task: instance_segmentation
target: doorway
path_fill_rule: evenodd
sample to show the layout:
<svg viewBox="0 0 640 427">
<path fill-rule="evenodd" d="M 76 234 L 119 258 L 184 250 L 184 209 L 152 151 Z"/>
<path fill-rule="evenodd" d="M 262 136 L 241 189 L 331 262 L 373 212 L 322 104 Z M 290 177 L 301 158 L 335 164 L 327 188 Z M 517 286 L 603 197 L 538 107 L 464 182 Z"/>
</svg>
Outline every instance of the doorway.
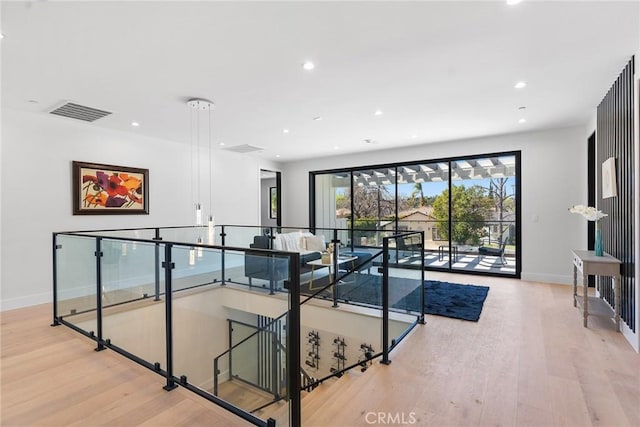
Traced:
<svg viewBox="0 0 640 427">
<path fill-rule="evenodd" d="M 264 227 L 281 227 L 281 172 L 262 169 L 260 171 L 260 225 Z"/>
</svg>

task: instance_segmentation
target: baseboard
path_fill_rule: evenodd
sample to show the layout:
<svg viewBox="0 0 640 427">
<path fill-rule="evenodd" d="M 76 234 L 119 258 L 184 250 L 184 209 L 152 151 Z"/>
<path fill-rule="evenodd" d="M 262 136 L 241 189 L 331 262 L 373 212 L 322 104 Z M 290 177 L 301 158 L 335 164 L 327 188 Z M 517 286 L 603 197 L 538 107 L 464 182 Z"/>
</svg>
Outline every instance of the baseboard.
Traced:
<svg viewBox="0 0 640 427">
<path fill-rule="evenodd" d="M 523 280 L 535 282 L 550 283 L 556 284 L 571 285 L 573 284 L 573 276 L 569 275 L 568 276 L 562 275 L 545 274 L 537 273 L 529 273 L 521 272 L 521 279 Z"/>
<path fill-rule="evenodd" d="M 41 304 L 46 303 L 51 303 L 53 300 L 52 292 L 47 292 L 45 293 L 37 294 L 20 297 L 16 298 L 4 299 L 0 300 L 0 311 L 4 311 L 22 308 Z"/>
</svg>

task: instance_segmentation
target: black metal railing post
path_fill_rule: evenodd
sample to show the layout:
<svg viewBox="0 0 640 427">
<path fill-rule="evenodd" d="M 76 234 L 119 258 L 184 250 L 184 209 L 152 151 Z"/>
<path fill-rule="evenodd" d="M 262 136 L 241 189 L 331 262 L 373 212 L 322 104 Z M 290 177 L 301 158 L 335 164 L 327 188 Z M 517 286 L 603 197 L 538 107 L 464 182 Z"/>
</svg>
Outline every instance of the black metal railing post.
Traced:
<svg viewBox="0 0 640 427">
<path fill-rule="evenodd" d="M 276 270 L 276 265 L 277 259 L 275 256 L 269 255 L 267 259 L 268 260 L 269 270 L 269 294 L 274 296 L 275 292 L 275 284 L 276 280 L 274 279 Z"/>
<path fill-rule="evenodd" d="M 337 302 L 338 298 L 338 283 L 337 279 L 338 275 L 338 251 L 339 241 L 337 237 L 337 229 L 333 229 L 333 238 L 331 241 L 333 248 L 332 259 L 333 277 L 332 279 L 330 273 L 329 278 L 333 281 L 332 292 L 333 303 L 332 307 L 335 308 L 339 307 Z"/>
<path fill-rule="evenodd" d="M 172 269 L 176 267 L 172 260 L 172 244 L 165 244 L 165 260 L 162 265 L 165 270 L 165 321 L 166 343 L 166 385 L 162 388 L 168 391 L 172 390 L 177 387 L 173 377 L 173 351 L 172 328 Z"/>
<path fill-rule="evenodd" d="M 53 263 L 52 267 L 53 281 L 53 320 L 51 326 L 56 326 L 60 325 L 58 318 L 57 303 L 58 299 L 57 262 L 58 262 L 57 255 L 57 250 L 60 248 L 57 243 L 57 234 L 53 232 L 52 237 L 52 255 Z"/>
<path fill-rule="evenodd" d="M 234 349 L 233 340 L 233 326 L 231 321 L 229 321 L 228 324 L 228 336 L 229 338 L 228 343 L 229 351 L 228 374 L 228 380 L 231 380 L 233 376 L 232 371 L 233 373 L 233 347 Z"/>
<path fill-rule="evenodd" d="M 268 335 L 271 337 L 271 351 L 272 355 L 271 360 L 271 371 L 269 375 L 269 379 L 273 396 L 276 400 L 280 398 L 280 394 L 278 376 L 278 346 L 276 333 L 273 332 Z M 279 325 L 279 323 L 276 324 Z"/>
<path fill-rule="evenodd" d="M 425 261 L 424 246 L 425 242 L 424 231 L 420 231 L 421 239 L 421 246 L 422 250 L 421 259 L 421 269 L 420 267 L 421 274 L 421 278 L 420 285 L 421 289 L 420 298 L 420 308 L 418 320 L 419 324 L 425 324 L 424 310 L 425 302 L 424 300 L 425 296 Z"/>
<path fill-rule="evenodd" d="M 272 227 L 270 227 L 269 232 L 270 232 L 268 242 L 269 240 L 269 249 L 273 249 L 273 243 L 275 240 L 274 228 Z"/>
<path fill-rule="evenodd" d="M 218 357 L 214 358 L 213 371 L 214 376 L 213 379 L 214 384 L 213 387 L 213 392 L 214 396 L 218 396 L 218 372 L 219 374 L 218 367 Z"/>
<path fill-rule="evenodd" d="M 383 238 L 383 266 L 382 289 L 382 309 L 383 313 L 382 320 L 382 337 L 383 355 L 381 363 L 388 365 L 392 362 L 389 359 L 389 306 L 389 243 L 388 245 L 389 238 Z"/>
<path fill-rule="evenodd" d="M 158 242 L 162 240 L 162 238 L 160 235 L 160 229 L 156 227 L 155 232 L 155 236 L 153 240 L 156 240 L 155 247 L 155 292 L 154 301 L 159 301 L 160 297 L 160 267 L 161 269 L 160 262 L 160 245 Z"/>
<path fill-rule="evenodd" d="M 289 257 L 289 276 L 291 281 L 289 288 L 289 307 L 287 345 L 288 352 L 287 363 L 288 389 L 290 401 L 289 412 L 290 410 L 289 425 L 292 427 L 301 427 L 301 381 L 300 377 L 301 357 L 301 336 L 300 338 L 301 328 L 300 283 L 300 256 L 298 252 Z"/>
<path fill-rule="evenodd" d="M 221 231 L 220 235 L 221 239 L 221 245 L 223 248 L 221 251 L 221 286 L 222 286 L 226 285 L 225 276 L 225 252 L 224 247 L 226 243 L 226 236 L 225 227 L 223 224 L 221 227 Z"/>
<path fill-rule="evenodd" d="M 97 346 L 94 351 L 101 351 L 106 348 L 103 343 L 102 326 L 102 261 L 103 253 L 101 249 L 102 239 L 101 237 L 96 237 L 96 249 L 95 253 L 96 261 L 96 297 L 97 331 Z"/>
</svg>

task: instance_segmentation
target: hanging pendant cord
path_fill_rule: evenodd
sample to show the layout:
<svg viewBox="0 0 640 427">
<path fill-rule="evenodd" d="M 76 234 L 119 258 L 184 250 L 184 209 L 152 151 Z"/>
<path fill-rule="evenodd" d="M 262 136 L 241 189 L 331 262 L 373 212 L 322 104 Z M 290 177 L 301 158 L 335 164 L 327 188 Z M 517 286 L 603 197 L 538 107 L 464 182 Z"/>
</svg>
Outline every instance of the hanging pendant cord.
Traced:
<svg viewBox="0 0 640 427">
<path fill-rule="evenodd" d="M 200 117 L 199 100 L 197 103 L 196 119 L 197 117 L 197 127 L 196 131 L 197 133 L 196 139 L 197 147 L 196 146 L 197 152 L 197 164 L 196 168 L 197 174 L 196 173 L 197 183 L 197 204 L 200 204 L 201 197 L 200 186 L 200 180 L 201 182 L 200 175 Z"/>
<path fill-rule="evenodd" d="M 212 199 L 212 185 L 213 187 L 212 178 L 212 129 L 211 108 L 211 104 L 208 109 L 209 119 L 209 138 L 208 142 L 209 150 L 209 204 L 209 213 L 211 217 L 213 210 Z"/>
</svg>

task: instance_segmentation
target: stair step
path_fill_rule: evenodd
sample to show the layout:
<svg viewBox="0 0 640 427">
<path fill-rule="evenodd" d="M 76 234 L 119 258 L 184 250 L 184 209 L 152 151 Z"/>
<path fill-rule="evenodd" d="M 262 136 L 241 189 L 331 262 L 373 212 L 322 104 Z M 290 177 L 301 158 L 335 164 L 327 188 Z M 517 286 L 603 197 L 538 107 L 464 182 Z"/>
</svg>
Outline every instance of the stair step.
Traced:
<svg viewBox="0 0 640 427">
<path fill-rule="evenodd" d="M 220 383 L 218 390 L 218 396 L 234 405 L 249 411 L 268 403 L 274 400 L 273 395 L 243 382 L 238 380 L 231 380 Z"/>
</svg>

